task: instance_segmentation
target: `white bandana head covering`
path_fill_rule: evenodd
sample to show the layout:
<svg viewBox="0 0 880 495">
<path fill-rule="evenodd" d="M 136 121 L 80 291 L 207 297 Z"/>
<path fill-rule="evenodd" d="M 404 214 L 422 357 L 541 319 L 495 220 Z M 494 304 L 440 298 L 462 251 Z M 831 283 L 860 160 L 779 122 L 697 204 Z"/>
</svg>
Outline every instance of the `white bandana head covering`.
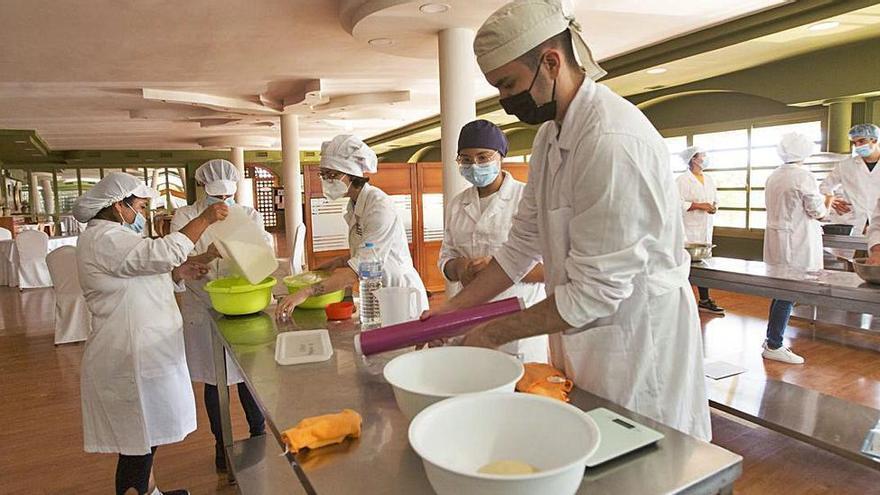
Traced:
<svg viewBox="0 0 880 495">
<path fill-rule="evenodd" d="M 802 162 L 813 154 L 815 145 L 811 139 L 802 134 L 793 132 L 783 136 L 777 147 L 778 154 L 784 163 L 789 163 Z"/>
<path fill-rule="evenodd" d="M 365 173 L 375 173 L 377 169 L 377 156 L 368 146 L 355 136 L 349 135 L 339 135 L 321 145 L 320 167 L 344 173 L 352 176 L 363 177 Z"/>
<path fill-rule="evenodd" d="M 704 149 L 698 146 L 691 146 L 679 153 L 680 158 L 684 161 L 685 164 L 690 165 L 690 161 L 692 160 L 694 156 L 701 153 L 705 154 Z"/>
<path fill-rule="evenodd" d="M 86 223 L 93 218 L 103 209 L 130 196 L 147 199 L 153 199 L 159 196 L 159 192 L 142 183 L 139 179 L 129 174 L 121 172 L 111 172 L 93 187 L 77 199 L 73 207 L 73 214 L 76 220 L 82 223 Z"/>
<path fill-rule="evenodd" d="M 581 28 L 568 7 L 563 0 L 516 0 L 505 5 L 493 13 L 478 30 L 473 44 L 476 57 L 481 70 L 485 74 L 518 58 L 550 38 L 568 29 L 571 34 L 573 51 L 578 62 L 590 79 L 597 80 L 607 74 L 596 62 L 581 34 Z"/>
<path fill-rule="evenodd" d="M 194 175 L 196 180 L 204 185 L 206 194 L 213 196 L 229 196 L 234 195 L 237 190 L 237 184 L 240 179 L 238 171 L 235 165 L 228 161 L 223 159 L 214 159 L 206 162 L 197 169 Z"/>
</svg>

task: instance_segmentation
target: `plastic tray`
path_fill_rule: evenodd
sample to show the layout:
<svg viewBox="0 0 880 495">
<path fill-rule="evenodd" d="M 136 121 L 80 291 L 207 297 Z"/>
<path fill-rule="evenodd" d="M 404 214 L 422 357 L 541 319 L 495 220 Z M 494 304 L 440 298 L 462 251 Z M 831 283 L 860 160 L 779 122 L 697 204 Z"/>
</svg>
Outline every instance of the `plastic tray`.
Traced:
<svg viewBox="0 0 880 495">
<path fill-rule="evenodd" d="M 281 365 L 292 365 L 319 362 L 329 360 L 334 353 L 327 329 L 285 332 L 276 336 L 275 361 Z"/>
</svg>

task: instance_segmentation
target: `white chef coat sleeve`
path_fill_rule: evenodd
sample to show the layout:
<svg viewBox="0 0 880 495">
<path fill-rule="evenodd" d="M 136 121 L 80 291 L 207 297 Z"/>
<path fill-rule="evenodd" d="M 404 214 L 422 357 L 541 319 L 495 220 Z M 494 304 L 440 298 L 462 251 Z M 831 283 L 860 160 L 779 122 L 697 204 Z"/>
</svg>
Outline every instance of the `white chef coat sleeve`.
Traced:
<svg viewBox="0 0 880 495">
<path fill-rule="evenodd" d="M 807 216 L 813 219 L 818 219 L 823 218 L 828 215 L 829 211 L 825 204 L 825 197 L 820 191 L 814 180 L 811 175 L 805 175 L 800 186 L 801 200 Z"/>
<path fill-rule="evenodd" d="M 392 247 L 392 243 L 396 241 L 394 237 L 394 229 L 395 223 L 398 219 L 395 206 L 392 200 L 386 198 L 374 202 L 366 206 L 364 213 L 361 217 L 362 238 L 363 244 L 372 243 L 386 267 L 389 260 L 389 254 Z M 348 266 L 358 274 L 358 269 L 366 250 L 360 249 L 357 255 L 352 255 L 348 261 Z"/>
<path fill-rule="evenodd" d="M 677 177 L 676 181 L 680 197 L 681 197 L 682 211 L 683 213 L 689 211 L 693 203 L 693 202 L 689 200 L 687 178 L 685 174 L 688 172 L 685 172 Z"/>
<path fill-rule="evenodd" d="M 172 233 L 162 238 L 157 239 L 143 238 L 139 236 L 111 232 L 96 245 L 97 254 L 96 258 L 100 260 L 104 269 L 114 276 L 127 278 L 132 277 L 170 273 L 172 269 L 184 263 L 194 246 L 191 240 L 182 233 Z"/>
<path fill-rule="evenodd" d="M 454 243 L 454 239 L 451 233 L 453 223 L 452 214 L 460 202 L 462 192 L 453 198 L 447 208 L 445 208 L 444 229 L 444 237 L 441 246 L 438 262 L 438 266 L 444 279 L 451 282 L 447 277 L 445 271 L 446 264 L 454 259 L 464 256 L 462 249 Z"/>
<path fill-rule="evenodd" d="M 190 207 L 184 207 L 176 210 L 172 218 L 171 225 L 171 232 L 178 232 L 193 219 L 187 214 Z"/>
<path fill-rule="evenodd" d="M 648 176 L 661 169 L 655 167 L 667 158 L 638 137 L 618 134 L 608 134 L 599 138 L 595 151 L 573 150 L 570 165 L 582 168 L 572 185 L 576 193 L 568 228 L 570 248 L 564 264 L 568 282 L 554 288 L 556 307 L 561 317 L 574 329 L 582 330 L 598 319 L 614 314 L 622 301 L 630 297 L 634 289 L 634 278 L 650 269 L 648 253 L 652 242 L 663 237 L 661 233 L 673 221 L 680 221 L 680 217 L 663 210 L 665 191 L 658 190 L 658 181 Z"/>
<path fill-rule="evenodd" d="M 841 177 L 841 168 L 844 162 L 840 162 L 835 167 L 826 177 L 821 183 L 819 187 L 820 192 L 825 195 L 832 195 L 835 189 L 842 184 Z"/>
<path fill-rule="evenodd" d="M 867 231 L 867 238 L 869 249 L 874 246 L 880 243 L 880 200 L 878 200 L 875 206 Z"/>
<path fill-rule="evenodd" d="M 174 291 L 175 293 L 179 293 L 186 292 L 186 280 L 182 279 L 180 281 L 176 282 L 174 282 Z"/>
<path fill-rule="evenodd" d="M 514 284 L 519 283 L 542 259 L 540 233 L 538 227 L 538 211 L 535 186 L 539 181 L 535 176 L 538 172 L 535 168 L 529 167 L 529 179 L 524 188 L 523 193 L 513 220 L 508 238 L 499 251 L 495 253 L 494 258 Z"/>
</svg>

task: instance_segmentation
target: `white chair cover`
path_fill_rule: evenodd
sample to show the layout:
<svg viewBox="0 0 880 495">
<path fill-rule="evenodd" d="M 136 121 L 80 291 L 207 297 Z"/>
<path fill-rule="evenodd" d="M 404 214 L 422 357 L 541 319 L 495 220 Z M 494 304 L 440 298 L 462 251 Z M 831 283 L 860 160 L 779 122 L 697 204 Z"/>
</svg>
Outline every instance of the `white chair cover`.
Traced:
<svg viewBox="0 0 880 495">
<path fill-rule="evenodd" d="M 291 274 L 298 274 L 302 272 L 305 264 L 305 250 L 306 228 L 305 224 L 300 224 L 296 227 L 290 260 Z"/>
<path fill-rule="evenodd" d="M 52 283 L 46 262 L 46 257 L 48 253 L 48 235 L 42 231 L 34 230 L 24 230 L 15 239 L 16 248 L 18 256 L 18 265 L 19 285 L 20 289 L 32 288 L 51 287 Z"/>
<path fill-rule="evenodd" d="M 54 286 L 55 298 L 55 344 L 83 341 L 87 338 L 91 330 L 91 317 L 86 304 L 79 281 L 76 257 L 76 248 L 72 246 L 63 246 L 49 253 L 46 259 L 47 266 Z"/>
<path fill-rule="evenodd" d="M 0 228 L 0 240 L 8 240 L 12 239 L 12 233 L 8 229 L 1 227 Z"/>
</svg>

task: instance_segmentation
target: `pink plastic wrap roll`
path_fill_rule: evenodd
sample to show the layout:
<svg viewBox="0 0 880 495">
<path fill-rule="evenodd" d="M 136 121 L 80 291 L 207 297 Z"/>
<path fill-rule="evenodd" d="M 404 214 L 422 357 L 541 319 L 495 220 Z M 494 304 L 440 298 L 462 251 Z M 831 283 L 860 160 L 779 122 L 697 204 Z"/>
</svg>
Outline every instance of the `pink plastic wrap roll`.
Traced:
<svg viewBox="0 0 880 495">
<path fill-rule="evenodd" d="M 366 356 L 403 348 L 432 341 L 456 336 L 465 333 L 469 328 L 496 318 L 521 311 L 523 307 L 521 300 L 517 296 L 499 301 L 440 315 L 434 316 L 424 321 L 417 320 L 389 326 L 361 333 L 355 336 L 355 349 Z"/>
</svg>

